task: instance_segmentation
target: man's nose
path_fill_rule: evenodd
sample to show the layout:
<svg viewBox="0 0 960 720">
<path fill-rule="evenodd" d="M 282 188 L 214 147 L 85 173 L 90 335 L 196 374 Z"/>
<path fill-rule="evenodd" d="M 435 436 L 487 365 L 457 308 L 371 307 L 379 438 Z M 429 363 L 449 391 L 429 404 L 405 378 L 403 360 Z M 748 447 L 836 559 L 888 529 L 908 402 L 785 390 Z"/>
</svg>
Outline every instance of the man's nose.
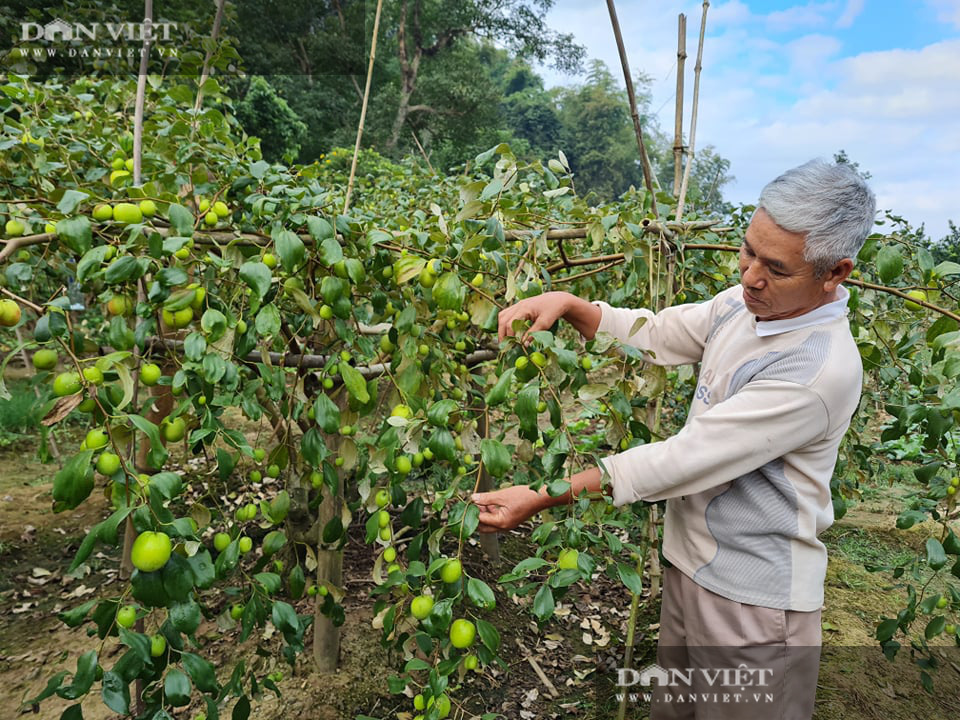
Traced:
<svg viewBox="0 0 960 720">
<path fill-rule="evenodd" d="M 757 263 L 747 261 L 741 268 L 741 275 L 743 283 L 749 287 L 761 289 L 765 286 L 765 279 L 762 270 Z"/>
</svg>

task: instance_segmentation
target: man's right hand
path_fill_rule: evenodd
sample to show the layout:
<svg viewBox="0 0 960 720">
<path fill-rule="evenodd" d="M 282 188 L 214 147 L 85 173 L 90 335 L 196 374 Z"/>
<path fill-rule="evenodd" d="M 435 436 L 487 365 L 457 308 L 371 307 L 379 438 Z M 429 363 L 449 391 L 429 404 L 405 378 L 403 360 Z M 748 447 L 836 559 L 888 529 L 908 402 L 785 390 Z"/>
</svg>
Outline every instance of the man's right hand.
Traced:
<svg viewBox="0 0 960 720">
<path fill-rule="evenodd" d="M 498 316 L 498 337 L 501 342 L 507 337 L 516 335 L 512 322 L 519 319 L 531 321 L 531 326 L 520 339 L 526 346 L 530 341 L 532 333 L 548 329 L 559 319 L 564 315 L 573 296 L 567 292 L 553 291 L 522 300 L 502 310 Z"/>
<path fill-rule="evenodd" d="M 550 328 L 559 318 L 564 318 L 588 340 L 593 338 L 601 318 L 600 308 L 570 293 L 559 291 L 553 291 L 522 300 L 517 303 L 502 310 L 498 317 L 498 336 L 500 341 L 517 334 L 513 327 L 514 320 L 526 320 L 533 323 L 520 339 L 527 346 L 532 338 L 532 333 Z"/>
</svg>

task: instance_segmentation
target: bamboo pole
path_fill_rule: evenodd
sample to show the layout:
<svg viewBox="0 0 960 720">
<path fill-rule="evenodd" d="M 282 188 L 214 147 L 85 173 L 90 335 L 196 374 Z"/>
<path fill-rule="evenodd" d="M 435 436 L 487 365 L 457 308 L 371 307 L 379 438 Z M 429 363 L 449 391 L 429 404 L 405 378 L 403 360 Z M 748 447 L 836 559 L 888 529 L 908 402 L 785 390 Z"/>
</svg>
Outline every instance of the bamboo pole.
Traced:
<svg viewBox="0 0 960 720">
<path fill-rule="evenodd" d="M 362 135 L 367 110 L 375 58 L 378 32 L 383 0 L 378 0 L 374 21 L 367 75 L 360 117 L 357 132 L 355 146 L 344 204 L 343 213 L 346 214 L 349 208 L 359 155 Z"/>
<path fill-rule="evenodd" d="M 607 0 L 607 4 L 623 70 L 630 109 L 642 165 L 645 185 L 651 196 L 651 203 L 652 213 L 655 218 L 659 218 L 654 188 L 655 183 L 659 188 L 659 184 L 653 175 L 643 137 L 642 128 L 637 110 L 635 93 L 624 44 L 616 11 L 614 0 Z"/>
<path fill-rule="evenodd" d="M 707 11 L 709 7 L 709 0 L 704 0 L 701 20 L 697 58 L 695 68 L 694 86 L 692 102 L 692 112 L 690 128 L 690 140 L 688 154 L 679 196 L 676 217 L 677 222 L 682 221 L 685 197 L 687 191 L 690 171 L 695 157 L 695 137 L 697 120 L 700 78 L 702 66 L 702 59 Z"/>
<path fill-rule="evenodd" d="M 682 180 L 682 167 L 684 147 L 682 130 L 683 120 L 684 81 L 686 51 L 686 15 L 681 13 L 678 18 L 677 80 L 676 85 L 675 127 L 674 146 L 674 178 L 672 190 L 674 197 L 678 196 Z"/>
<path fill-rule="evenodd" d="M 135 104 L 134 127 L 133 160 L 134 165 L 133 184 L 139 187 L 142 183 L 142 147 L 146 82 L 152 38 L 152 26 L 153 4 L 152 0 L 145 0 L 143 28 L 143 47 L 140 60 Z M 133 571 L 133 566 L 131 556 L 132 546 L 137 534 L 132 522 L 132 516 L 128 514 L 125 520 L 123 554 L 121 565 L 121 578 L 129 578 Z M 143 696 L 143 680 L 138 677 L 135 682 L 135 702 L 136 712 L 139 716 L 144 711 Z M 139 377 L 139 364 L 138 360 L 139 348 L 134 347 L 134 358 L 137 363 L 133 375 L 135 398 Z M 144 633 L 144 618 L 137 618 L 135 628 L 137 632 Z M 136 441 L 132 441 L 128 450 L 128 460 L 135 456 Z M 128 475 L 125 482 L 127 502 L 130 502 L 130 485 L 131 479 Z M 143 300 L 145 296 L 141 280 L 139 294 Z M 137 325 L 144 321 L 138 318 Z"/>
<path fill-rule="evenodd" d="M 220 32 L 224 10 L 225 0 L 217 0 L 217 9 L 211 34 L 212 46 L 207 50 L 202 67 L 194 109 L 196 114 L 202 105 L 203 93 L 203 85 L 208 78 L 210 73 L 210 63 Z M 194 127 L 196 127 L 197 120 L 195 116 L 194 121 Z"/>
<path fill-rule="evenodd" d="M 149 60 L 149 56 L 152 43 L 152 0 L 145 0 L 145 7 L 143 27 L 143 47 L 140 62 L 136 94 L 135 107 L 133 157 L 134 166 L 133 175 L 133 185 L 138 186 L 142 184 L 142 152 L 143 118 L 145 99 L 145 90 Z"/>
</svg>

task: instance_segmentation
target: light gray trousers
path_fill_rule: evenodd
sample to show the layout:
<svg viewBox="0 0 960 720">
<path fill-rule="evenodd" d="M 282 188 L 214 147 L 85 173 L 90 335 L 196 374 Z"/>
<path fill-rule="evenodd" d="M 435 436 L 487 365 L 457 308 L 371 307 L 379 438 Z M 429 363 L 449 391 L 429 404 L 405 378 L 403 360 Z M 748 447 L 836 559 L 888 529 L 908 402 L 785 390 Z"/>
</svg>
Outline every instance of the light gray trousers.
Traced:
<svg viewBox="0 0 960 720">
<path fill-rule="evenodd" d="M 657 663 L 664 672 L 653 671 L 667 682 L 662 686 L 653 678 L 650 686 L 656 686 L 650 708 L 650 720 L 808 720 L 812 717 L 818 676 L 821 640 L 821 613 L 783 610 L 750 605 L 730 600 L 703 588 L 673 567 L 665 569 L 660 624 Z"/>
</svg>

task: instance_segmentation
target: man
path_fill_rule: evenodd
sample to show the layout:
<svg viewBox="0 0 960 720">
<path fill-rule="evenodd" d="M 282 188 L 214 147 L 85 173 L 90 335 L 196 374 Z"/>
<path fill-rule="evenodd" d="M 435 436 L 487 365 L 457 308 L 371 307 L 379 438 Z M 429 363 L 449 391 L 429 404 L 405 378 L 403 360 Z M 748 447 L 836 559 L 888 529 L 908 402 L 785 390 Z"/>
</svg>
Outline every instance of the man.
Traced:
<svg viewBox="0 0 960 720">
<path fill-rule="evenodd" d="M 653 702 L 652 718 L 703 718 L 770 717 L 809 720 L 813 711 L 820 643 L 820 614 L 827 555 L 817 535 L 833 522 L 830 482 L 840 442 L 859 403 L 862 375 L 861 361 L 846 318 L 847 291 L 841 286 L 874 223 L 875 196 L 852 167 L 815 160 L 786 172 L 764 188 L 740 250 L 741 282 L 707 302 L 672 307 L 659 312 L 614 308 L 603 302 L 590 303 L 566 293 L 549 293 L 519 302 L 499 314 L 499 337 L 514 335 L 514 320 L 532 321 L 526 336 L 564 317 L 588 340 L 601 330 L 649 353 L 647 361 L 663 365 L 702 363 L 686 426 L 666 441 L 639 446 L 601 460 L 601 466 L 572 475 L 570 492 L 556 499 L 522 485 L 474 495 L 483 531 L 513 528 L 542 509 L 571 501 L 582 492 L 610 494 L 615 505 L 667 499 L 662 552 L 672 566 L 665 571 L 657 661 L 664 667 L 773 667 L 760 688 L 776 696 L 761 707 L 716 699 L 708 703 Z M 692 690 L 704 690 L 700 674 Z M 638 318 L 647 320 L 634 334 Z"/>
</svg>

